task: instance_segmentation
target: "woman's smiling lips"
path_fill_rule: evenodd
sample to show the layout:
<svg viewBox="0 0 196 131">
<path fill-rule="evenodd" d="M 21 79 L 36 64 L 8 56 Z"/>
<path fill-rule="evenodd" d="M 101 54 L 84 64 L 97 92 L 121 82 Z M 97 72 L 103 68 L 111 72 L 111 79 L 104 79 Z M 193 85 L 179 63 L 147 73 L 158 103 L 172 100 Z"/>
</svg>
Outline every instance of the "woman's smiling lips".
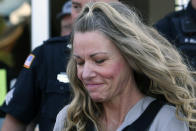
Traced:
<svg viewBox="0 0 196 131">
<path fill-rule="evenodd" d="M 93 90 L 100 87 L 101 86 L 103 86 L 103 83 L 86 83 L 85 85 L 85 89 L 86 87 L 89 91 L 92 90 Z"/>
</svg>

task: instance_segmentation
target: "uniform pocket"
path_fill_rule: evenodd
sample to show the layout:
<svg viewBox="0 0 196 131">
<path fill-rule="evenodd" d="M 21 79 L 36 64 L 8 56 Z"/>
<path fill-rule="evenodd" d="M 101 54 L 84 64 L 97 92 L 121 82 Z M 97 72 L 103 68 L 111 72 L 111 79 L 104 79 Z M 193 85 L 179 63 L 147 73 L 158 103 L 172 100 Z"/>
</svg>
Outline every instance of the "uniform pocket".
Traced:
<svg viewBox="0 0 196 131">
<path fill-rule="evenodd" d="M 51 81 L 53 80 L 49 81 L 48 80 L 47 86 L 45 90 L 44 95 L 42 97 L 42 102 L 41 109 L 42 107 L 41 117 L 47 118 L 46 117 L 55 121 L 56 117 L 56 116 L 61 109 L 71 101 L 70 86 L 68 83 L 63 83 L 56 80 L 57 81 Z"/>
<path fill-rule="evenodd" d="M 48 93 L 58 93 L 62 94 L 66 93 L 70 91 L 70 85 L 71 84 L 67 83 L 60 82 L 56 80 L 57 81 L 51 80 L 49 82 L 48 80 L 46 91 Z"/>
</svg>

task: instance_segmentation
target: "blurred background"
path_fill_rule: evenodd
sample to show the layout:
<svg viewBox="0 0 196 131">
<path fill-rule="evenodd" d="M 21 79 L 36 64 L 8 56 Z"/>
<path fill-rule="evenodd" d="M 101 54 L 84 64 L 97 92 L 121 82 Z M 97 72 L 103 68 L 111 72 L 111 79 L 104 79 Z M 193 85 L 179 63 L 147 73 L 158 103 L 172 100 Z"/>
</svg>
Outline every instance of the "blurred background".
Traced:
<svg viewBox="0 0 196 131">
<path fill-rule="evenodd" d="M 45 40 L 51 37 L 60 36 L 60 20 L 56 19 L 56 15 L 61 11 L 62 6 L 66 0 L 0 0 L 0 106 L 5 97 L 6 93 L 11 87 L 14 83 L 15 79 L 19 73 L 23 66 L 24 61 L 30 52 L 32 50 L 41 44 Z M 153 25 L 157 21 L 163 17 L 170 12 L 182 9 L 186 7 L 189 0 L 121 0 L 125 3 L 136 8 L 140 14 L 143 20 L 146 24 Z"/>
</svg>

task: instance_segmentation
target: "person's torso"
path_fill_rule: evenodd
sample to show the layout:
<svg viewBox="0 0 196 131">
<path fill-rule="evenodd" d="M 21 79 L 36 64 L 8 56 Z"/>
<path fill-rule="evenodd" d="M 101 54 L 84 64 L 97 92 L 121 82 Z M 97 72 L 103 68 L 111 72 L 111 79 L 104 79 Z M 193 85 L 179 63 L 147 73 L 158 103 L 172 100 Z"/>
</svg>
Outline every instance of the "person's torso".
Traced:
<svg viewBox="0 0 196 131">
<path fill-rule="evenodd" d="M 66 46 L 68 45 L 62 41 L 53 41 L 50 43 L 45 43 L 45 47 L 43 48 L 42 55 L 43 62 L 41 64 L 40 73 L 41 71 L 38 82 L 39 81 L 42 94 L 41 93 L 41 98 L 40 111 L 38 115 L 38 120 L 40 131 L 47 131 L 52 130 L 55 122 L 57 113 L 67 104 L 71 101 L 70 94 L 70 89 L 68 80 L 66 72 L 66 67 L 69 57 L 69 50 Z"/>
<path fill-rule="evenodd" d="M 196 19 L 195 21 L 196 18 L 191 15 L 191 13 L 196 13 L 196 11 L 191 8 L 193 7 L 188 6 L 186 10 L 178 11 L 179 12 L 174 12 L 170 14 L 163 19 L 158 22 L 155 26 L 161 34 L 167 38 L 171 43 L 175 45 L 182 55 L 184 57 L 185 61 L 186 62 L 194 68 L 196 68 Z"/>
</svg>

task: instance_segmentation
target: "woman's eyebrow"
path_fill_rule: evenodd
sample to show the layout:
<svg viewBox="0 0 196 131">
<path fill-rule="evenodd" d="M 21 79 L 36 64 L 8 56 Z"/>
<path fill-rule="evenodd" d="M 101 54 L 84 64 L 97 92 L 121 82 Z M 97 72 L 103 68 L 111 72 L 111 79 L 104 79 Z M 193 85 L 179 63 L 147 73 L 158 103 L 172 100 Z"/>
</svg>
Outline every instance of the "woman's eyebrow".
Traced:
<svg viewBox="0 0 196 131">
<path fill-rule="evenodd" d="M 91 58 L 97 55 L 102 54 L 109 54 L 105 52 L 96 52 L 98 53 L 94 53 L 90 55 Z M 73 54 L 73 57 L 75 57 L 79 59 L 82 59 L 82 57 L 76 54 Z"/>
<path fill-rule="evenodd" d="M 98 53 L 91 54 L 90 57 L 93 57 L 100 54 L 109 54 L 105 52 L 96 52 Z"/>
<path fill-rule="evenodd" d="M 79 55 L 73 54 L 73 58 L 74 57 L 81 59 L 81 57 Z"/>
</svg>

